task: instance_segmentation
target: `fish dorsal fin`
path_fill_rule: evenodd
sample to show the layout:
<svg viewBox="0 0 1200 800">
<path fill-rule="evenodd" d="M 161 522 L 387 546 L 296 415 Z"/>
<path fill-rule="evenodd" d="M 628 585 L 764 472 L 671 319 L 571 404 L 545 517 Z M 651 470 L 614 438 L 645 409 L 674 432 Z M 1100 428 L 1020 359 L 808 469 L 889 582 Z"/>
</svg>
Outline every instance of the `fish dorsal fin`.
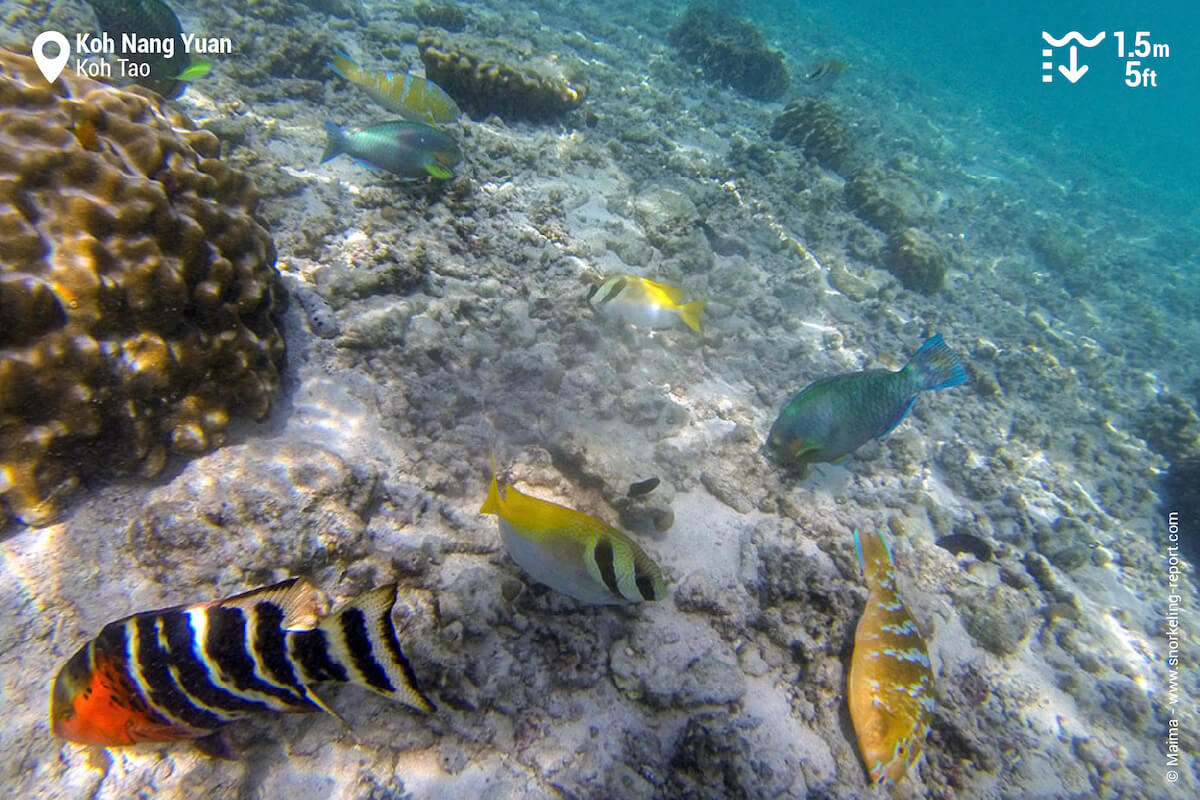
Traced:
<svg viewBox="0 0 1200 800">
<path fill-rule="evenodd" d="M 641 278 L 647 287 L 653 291 L 661 293 L 665 296 L 674 304 L 678 304 L 682 303 L 685 297 L 683 290 L 676 287 L 664 284 L 645 278 Z"/>
<path fill-rule="evenodd" d="M 894 567 L 889 544 L 882 534 L 874 532 L 861 533 L 855 529 L 852 534 L 859 565 L 865 576 L 869 578 L 879 569 L 890 570 Z"/>
<path fill-rule="evenodd" d="M 284 615 L 279 626 L 285 630 L 310 630 L 315 628 L 320 618 L 329 612 L 329 601 L 325 593 L 303 578 L 292 578 L 273 585 L 259 588 L 216 602 L 211 605 L 229 608 L 239 608 L 248 613 L 261 603 L 269 603 L 278 606 Z"/>
</svg>

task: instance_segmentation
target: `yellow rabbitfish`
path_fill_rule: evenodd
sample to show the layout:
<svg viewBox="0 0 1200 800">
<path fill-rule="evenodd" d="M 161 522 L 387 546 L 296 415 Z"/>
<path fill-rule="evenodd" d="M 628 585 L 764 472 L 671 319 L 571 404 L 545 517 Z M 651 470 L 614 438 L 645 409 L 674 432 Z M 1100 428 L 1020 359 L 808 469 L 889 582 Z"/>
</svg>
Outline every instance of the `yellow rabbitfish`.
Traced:
<svg viewBox="0 0 1200 800">
<path fill-rule="evenodd" d="M 339 75 L 360 88 L 379 105 L 412 121 L 428 123 L 450 122 L 458 118 L 461 112 L 452 98 L 443 90 L 427 78 L 410 73 L 377 72 L 363 69 L 345 53 L 339 52 L 327 64 Z"/>
<path fill-rule="evenodd" d="M 934 710 L 933 677 L 927 649 L 918 626 L 898 594 L 890 550 L 880 533 L 861 535 L 855 530 L 854 541 L 859 561 L 869 589 L 867 604 L 857 626 L 848 682 L 849 707 L 861 754 L 873 783 L 883 785 L 899 781 L 920 758 Z"/>
<path fill-rule="evenodd" d="M 590 290 L 587 300 L 594 310 L 603 315 L 640 326 L 658 329 L 672 328 L 681 321 L 697 333 L 702 333 L 701 313 L 707 305 L 707 301 L 684 302 L 685 296 L 683 290 L 634 275 L 615 275 Z"/>
<path fill-rule="evenodd" d="M 497 515 L 502 538 L 509 555 L 536 581 L 590 604 L 619 604 L 663 599 L 667 594 L 659 566 L 627 535 L 600 520 L 558 504 L 521 493 L 514 487 L 501 484 L 494 473 L 488 495 L 479 513 Z"/>
</svg>

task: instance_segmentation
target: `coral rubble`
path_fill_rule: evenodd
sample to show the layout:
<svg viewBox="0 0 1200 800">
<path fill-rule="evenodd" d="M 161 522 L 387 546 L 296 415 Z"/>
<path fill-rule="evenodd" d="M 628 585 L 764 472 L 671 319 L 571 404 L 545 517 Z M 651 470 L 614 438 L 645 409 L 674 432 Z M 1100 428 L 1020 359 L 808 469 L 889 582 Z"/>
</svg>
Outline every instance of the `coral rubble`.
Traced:
<svg viewBox="0 0 1200 800">
<path fill-rule="evenodd" d="M 31 58 L 0 50 L 0 134 L 8 144 L 0 152 L 0 324 L 0 494 L 5 512 L 37 525 L 52 520 L 63 497 L 86 476 L 116 472 L 157 473 L 170 453 L 201 453 L 220 443 L 232 414 L 262 417 L 270 406 L 285 348 L 275 322 L 276 270 L 272 239 L 252 216 L 258 193 L 247 179 L 218 160 L 219 141 L 141 92 L 118 90 L 66 73 L 48 87 Z"/>
</svg>

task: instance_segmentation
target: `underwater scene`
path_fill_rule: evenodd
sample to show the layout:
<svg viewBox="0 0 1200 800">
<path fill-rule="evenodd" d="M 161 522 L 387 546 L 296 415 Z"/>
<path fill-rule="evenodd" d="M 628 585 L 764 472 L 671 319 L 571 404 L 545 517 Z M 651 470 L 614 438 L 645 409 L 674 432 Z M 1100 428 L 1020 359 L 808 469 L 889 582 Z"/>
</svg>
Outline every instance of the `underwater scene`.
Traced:
<svg viewBox="0 0 1200 800">
<path fill-rule="evenodd" d="M 1200 798 L 1200 359 L 1200 64 L 1195 48 L 1200 6 L 1189 3 L 924 3 L 648 0 L 0 0 L 0 709 L 0 785 L 14 798 L 305 800 L 920 798 Z"/>
</svg>

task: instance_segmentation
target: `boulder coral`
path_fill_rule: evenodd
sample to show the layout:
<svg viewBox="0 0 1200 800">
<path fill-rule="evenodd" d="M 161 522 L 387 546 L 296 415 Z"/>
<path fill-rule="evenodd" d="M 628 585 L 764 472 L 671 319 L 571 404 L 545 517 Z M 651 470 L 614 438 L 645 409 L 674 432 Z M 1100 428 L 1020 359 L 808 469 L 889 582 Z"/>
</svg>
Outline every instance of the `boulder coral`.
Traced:
<svg viewBox="0 0 1200 800">
<path fill-rule="evenodd" d="M 808 98 L 789 103 L 773 123 L 770 132 L 773 139 L 785 141 L 801 149 L 805 156 L 836 172 L 843 173 L 850 165 L 854 150 L 853 136 L 837 107 L 825 98 Z"/>
<path fill-rule="evenodd" d="M 908 227 L 892 233 L 887 240 L 885 255 L 887 269 L 901 281 L 905 288 L 926 294 L 933 294 L 942 290 L 948 265 L 947 255 L 934 237 L 920 228 Z"/>
<path fill-rule="evenodd" d="M 700 67 L 707 80 L 726 85 L 751 98 L 767 101 L 779 99 L 790 85 L 790 78 L 782 53 L 766 46 L 761 31 L 751 23 L 731 16 L 709 5 L 697 5 L 689 8 L 680 21 L 668 34 L 669 41 L 678 49 L 685 60 Z"/>
<path fill-rule="evenodd" d="M 258 193 L 247 178 L 218 160 L 219 141 L 141 89 L 121 90 L 65 72 L 49 86 L 31 58 L 0 49 L 0 241 L 0 520 L 13 515 L 30 524 L 46 524 L 59 513 L 62 498 L 86 479 L 116 473 L 156 474 L 171 454 L 199 454 L 221 443 L 232 415 L 264 416 L 270 407 L 284 357 L 284 343 L 276 322 L 278 283 L 272 239 L 253 215 Z"/>
<path fill-rule="evenodd" d="M 499 60 L 470 53 L 430 37 L 422 37 L 417 43 L 427 76 L 454 98 L 457 103 L 474 118 L 494 113 L 506 119 L 522 118 L 538 120 L 559 116 L 582 105 L 587 95 L 587 86 L 577 75 L 567 74 L 557 65 L 547 64 L 543 69 L 526 65 L 518 68 Z"/>
</svg>

